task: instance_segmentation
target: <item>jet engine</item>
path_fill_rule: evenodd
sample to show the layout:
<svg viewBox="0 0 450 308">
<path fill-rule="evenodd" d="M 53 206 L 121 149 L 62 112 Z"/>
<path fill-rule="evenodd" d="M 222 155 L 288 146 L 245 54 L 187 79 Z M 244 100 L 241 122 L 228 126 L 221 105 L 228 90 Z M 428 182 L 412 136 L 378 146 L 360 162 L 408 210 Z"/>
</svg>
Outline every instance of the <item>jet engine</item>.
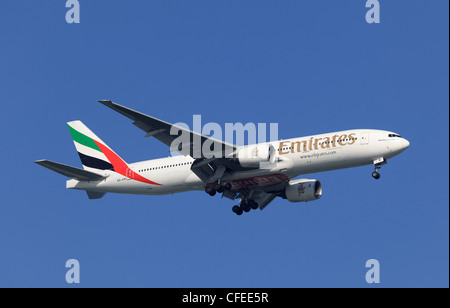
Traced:
<svg viewBox="0 0 450 308">
<path fill-rule="evenodd" d="M 274 164 L 276 159 L 276 151 L 272 144 L 261 144 L 260 145 L 248 146 L 242 148 L 238 150 L 236 157 L 240 165 L 245 168 L 257 168 L 262 167 L 261 163 L 269 164 Z"/>
<path fill-rule="evenodd" d="M 313 201 L 319 199 L 322 195 L 322 186 L 319 180 L 302 179 L 290 181 L 285 189 L 285 194 L 286 198 L 291 202 L 304 202 Z"/>
</svg>

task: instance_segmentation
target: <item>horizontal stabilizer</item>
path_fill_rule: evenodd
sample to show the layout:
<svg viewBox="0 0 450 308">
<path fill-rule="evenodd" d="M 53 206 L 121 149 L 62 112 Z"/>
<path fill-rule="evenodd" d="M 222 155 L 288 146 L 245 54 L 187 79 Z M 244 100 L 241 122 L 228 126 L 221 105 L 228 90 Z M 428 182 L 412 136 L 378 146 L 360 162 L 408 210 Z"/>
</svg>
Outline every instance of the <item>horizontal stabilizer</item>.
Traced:
<svg viewBox="0 0 450 308">
<path fill-rule="evenodd" d="M 34 162 L 35 163 L 51 170 L 58 173 L 73 179 L 80 181 L 96 181 L 103 180 L 105 177 L 95 173 L 74 167 L 59 163 L 47 160 L 39 160 Z"/>
</svg>

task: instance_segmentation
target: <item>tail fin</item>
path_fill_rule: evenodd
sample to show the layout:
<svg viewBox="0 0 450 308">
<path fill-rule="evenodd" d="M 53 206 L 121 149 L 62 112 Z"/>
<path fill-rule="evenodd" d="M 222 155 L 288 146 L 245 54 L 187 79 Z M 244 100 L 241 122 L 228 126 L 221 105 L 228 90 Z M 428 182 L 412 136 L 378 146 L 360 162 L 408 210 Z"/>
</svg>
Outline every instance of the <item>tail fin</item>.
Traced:
<svg viewBox="0 0 450 308">
<path fill-rule="evenodd" d="M 126 162 L 121 158 L 90 130 L 80 121 L 68 122 L 68 126 L 81 160 L 84 170 L 95 172 L 101 170 L 111 170 L 128 178 L 145 183 L 155 185 L 162 185 L 152 181 L 142 176 L 130 169 Z"/>
<path fill-rule="evenodd" d="M 89 171 L 110 170 L 123 174 L 127 171 L 128 167 L 125 161 L 124 161 L 98 137 L 80 121 L 73 121 L 67 123 L 76 148 L 80 157 L 84 169 Z"/>
</svg>

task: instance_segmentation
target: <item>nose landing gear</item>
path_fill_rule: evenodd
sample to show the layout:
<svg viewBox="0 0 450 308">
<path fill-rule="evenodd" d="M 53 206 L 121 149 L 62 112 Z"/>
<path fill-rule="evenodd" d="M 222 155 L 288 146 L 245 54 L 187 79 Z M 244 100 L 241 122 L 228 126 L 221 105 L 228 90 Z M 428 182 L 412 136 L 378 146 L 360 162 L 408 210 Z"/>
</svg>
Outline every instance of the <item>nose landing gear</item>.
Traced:
<svg viewBox="0 0 450 308">
<path fill-rule="evenodd" d="M 372 176 L 373 178 L 378 180 L 381 176 L 379 172 L 376 170 L 372 172 Z"/>
<path fill-rule="evenodd" d="M 380 179 L 381 176 L 379 172 L 378 171 L 381 167 L 383 165 L 387 164 L 387 160 L 384 159 L 384 158 L 380 158 L 373 161 L 375 168 L 375 169 L 372 173 L 372 177 L 377 180 Z"/>
</svg>

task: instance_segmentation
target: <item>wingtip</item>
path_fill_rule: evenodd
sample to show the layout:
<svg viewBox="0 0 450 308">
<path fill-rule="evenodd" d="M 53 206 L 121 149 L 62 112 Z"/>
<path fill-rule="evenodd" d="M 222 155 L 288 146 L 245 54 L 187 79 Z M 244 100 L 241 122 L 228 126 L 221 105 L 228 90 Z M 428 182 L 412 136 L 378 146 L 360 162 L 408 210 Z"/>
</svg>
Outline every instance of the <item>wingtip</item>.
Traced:
<svg viewBox="0 0 450 308">
<path fill-rule="evenodd" d="M 70 127 L 80 123 L 82 123 L 82 121 L 78 120 L 72 120 L 74 121 L 70 121 L 66 123 L 69 127 L 70 125 Z"/>
<path fill-rule="evenodd" d="M 98 100 L 99 103 L 106 105 L 111 105 L 113 102 L 110 100 Z"/>
</svg>

